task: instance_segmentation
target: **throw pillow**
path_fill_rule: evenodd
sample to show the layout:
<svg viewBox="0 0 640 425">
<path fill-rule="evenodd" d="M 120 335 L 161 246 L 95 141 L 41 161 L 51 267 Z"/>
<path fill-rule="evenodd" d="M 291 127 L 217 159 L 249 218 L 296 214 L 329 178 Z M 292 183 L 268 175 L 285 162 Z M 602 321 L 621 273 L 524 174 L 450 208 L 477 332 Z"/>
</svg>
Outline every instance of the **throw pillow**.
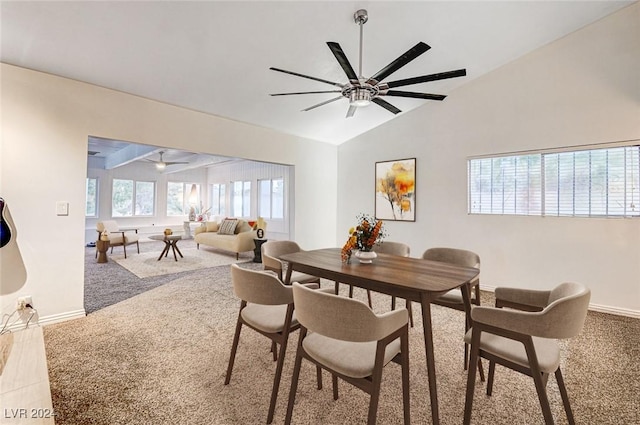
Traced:
<svg viewBox="0 0 640 425">
<path fill-rule="evenodd" d="M 219 225 L 217 222 L 213 221 L 214 222 L 206 222 L 206 232 L 214 232 L 218 231 L 219 227 Z"/>
<path fill-rule="evenodd" d="M 247 231 L 251 230 L 247 222 L 243 220 L 238 220 L 238 223 L 235 229 L 234 233 L 236 234 Z"/>
<path fill-rule="evenodd" d="M 219 229 L 218 230 L 218 234 L 231 235 L 233 235 L 237 226 L 238 222 L 238 220 L 234 219 L 225 219 L 220 225 Z"/>
</svg>

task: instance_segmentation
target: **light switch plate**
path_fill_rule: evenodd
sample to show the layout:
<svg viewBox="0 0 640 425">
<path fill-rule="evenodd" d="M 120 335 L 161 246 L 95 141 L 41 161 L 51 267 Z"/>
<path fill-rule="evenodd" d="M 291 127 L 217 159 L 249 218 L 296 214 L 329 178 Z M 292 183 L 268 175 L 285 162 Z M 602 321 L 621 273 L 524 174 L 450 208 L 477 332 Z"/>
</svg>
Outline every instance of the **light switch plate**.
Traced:
<svg viewBox="0 0 640 425">
<path fill-rule="evenodd" d="M 56 212 L 58 216 L 68 216 L 69 212 L 69 202 L 59 201 L 56 204 Z"/>
</svg>

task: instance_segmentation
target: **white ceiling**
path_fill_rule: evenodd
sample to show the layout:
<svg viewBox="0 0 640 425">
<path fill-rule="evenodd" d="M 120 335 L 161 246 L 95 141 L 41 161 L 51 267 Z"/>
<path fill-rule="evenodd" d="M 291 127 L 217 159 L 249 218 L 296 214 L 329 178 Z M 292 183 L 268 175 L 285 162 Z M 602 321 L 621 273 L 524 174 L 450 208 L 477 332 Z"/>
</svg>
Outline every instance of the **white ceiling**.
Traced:
<svg viewBox="0 0 640 425">
<path fill-rule="evenodd" d="M 359 29 L 353 20 L 353 13 L 362 7 L 368 10 L 370 20 L 364 26 L 363 75 L 372 75 L 422 40 L 432 48 L 386 80 L 393 80 L 464 68 L 468 69 L 466 77 L 409 86 L 406 90 L 455 96 L 456 88 L 529 52 L 595 21 L 635 1 L 504 1 L 500 2 L 370 1 L 319 2 L 315 1 L 199 2 L 165 1 L 159 2 L 13 2 L 1 1 L 1 62 L 58 75 L 196 110 L 328 143 L 339 144 L 390 120 L 394 115 L 375 104 L 357 111 L 353 118 L 345 118 L 348 105 L 346 98 L 304 113 L 300 110 L 336 96 L 329 94 L 270 97 L 269 93 L 297 91 L 333 90 L 329 85 L 268 70 L 272 66 L 342 83 L 348 80 L 327 46 L 326 41 L 339 42 L 357 73 Z M 389 102 L 405 112 L 418 107 L 438 107 L 439 102 L 387 96 Z"/>
</svg>

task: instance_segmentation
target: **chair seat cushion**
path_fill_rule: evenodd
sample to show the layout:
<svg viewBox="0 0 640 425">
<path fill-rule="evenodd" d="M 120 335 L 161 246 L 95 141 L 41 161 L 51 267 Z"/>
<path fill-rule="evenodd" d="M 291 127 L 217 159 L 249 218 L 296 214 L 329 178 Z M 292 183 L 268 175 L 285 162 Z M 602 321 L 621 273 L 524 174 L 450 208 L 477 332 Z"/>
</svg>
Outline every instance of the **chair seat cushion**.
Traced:
<svg viewBox="0 0 640 425">
<path fill-rule="evenodd" d="M 521 342 L 486 332 L 482 332 L 481 336 L 480 349 L 489 353 L 525 367 L 529 368 L 529 363 L 524 345 Z M 533 342 L 541 371 L 547 373 L 554 373 L 560 365 L 560 350 L 556 340 L 552 339 L 533 337 Z M 472 328 L 464 336 L 464 341 L 470 345 L 472 336 Z"/>
<path fill-rule="evenodd" d="M 339 340 L 331 338 L 315 333 L 310 333 L 303 341 L 303 346 L 306 352 L 314 359 L 320 363 L 344 375 L 355 378 L 363 378 L 372 375 L 375 363 L 375 358 L 377 342 L 352 342 Z M 384 365 L 391 361 L 400 351 L 400 342 L 399 338 L 390 343 L 386 348 L 384 359 Z"/>
<path fill-rule="evenodd" d="M 451 290 L 437 297 L 437 300 L 444 301 L 452 303 L 462 303 L 463 301 L 462 295 L 460 289 L 456 288 L 456 289 Z"/>
<path fill-rule="evenodd" d="M 283 330 L 287 307 L 287 305 L 271 305 L 249 304 L 241 311 L 242 318 L 250 325 L 264 332 L 271 333 L 279 332 Z M 294 312 L 292 320 L 292 326 L 297 325 L 297 320 Z"/>
<path fill-rule="evenodd" d="M 318 282 L 321 280 L 318 277 L 299 272 L 295 271 L 292 271 L 291 282 L 307 283 Z"/>
<path fill-rule="evenodd" d="M 123 240 L 122 233 L 117 232 L 109 234 L 110 245 L 119 245 L 123 244 Z M 125 235 L 124 243 L 129 244 L 137 242 L 139 239 L 139 234 L 132 232 L 126 232 Z"/>
</svg>

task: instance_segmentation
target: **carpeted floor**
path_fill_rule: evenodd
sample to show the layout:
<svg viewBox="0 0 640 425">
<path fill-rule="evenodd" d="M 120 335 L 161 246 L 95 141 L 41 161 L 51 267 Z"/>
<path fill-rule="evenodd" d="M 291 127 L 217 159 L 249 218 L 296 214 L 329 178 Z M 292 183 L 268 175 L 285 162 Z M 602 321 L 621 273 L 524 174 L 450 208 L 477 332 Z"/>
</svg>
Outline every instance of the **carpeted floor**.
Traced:
<svg viewBox="0 0 640 425">
<path fill-rule="evenodd" d="M 239 303 L 232 294 L 228 265 L 172 277 L 172 281 L 96 311 L 85 318 L 45 327 L 45 339 L 57 425 L 110 424 L 260 424 L 265 422 L 274 369 L 268 340 L 249 330 L 243 330 L 231 385 L 223 384 Z M 640 380 L 640 320 L 589 312 L 585 328 L 580 336 L 562 344 L 564 375 L 578 424 L 640 424 Z M 463 368 L 463 314 L 434 305 L 433 310 L 434 339 L 442 424 L 462 423 L 466 374 Z M 484 396 L 484 386 L 477 384 L 472 420 L 473 424 L 541 424 L 543 420 L 531 378 L 498 367 L 493 397 Z M 325 374 L 325 390 L 315 390 L 315 370 L 305 362 L 294 412 L 294 424 L 341 424 L 366 423 L 367 395 L 345 383 L 340 384 L 340 399 L 333 402 L 329 376 Z M 431 423 L 421 324 L 419 320 L 410 333 L 411 394 L 412 423 Z M 385 369 L 378 418 L 380 424 L 402 424 L 400 368 L 392 363 Z M 294 332 L 288 348 L 274 423 L 283 423 L 297 337 Z M 554 377 L 549 379 L 548 390 L 553 412 L 559 424 L 567 423 Z M 374 294 L 374 309 L 379 312 L 388 310 L 390 302 L 387 296 Z M 483 303 L 492 304 L 491 294 L 483 293 Z M 414 315 L 419 319 L 420 307 L 414 303 Z M 245 263 L 245 267 L 257 268 L 259 264 Z M 355 295 L 364 300 L 364 290 Z"/>
<path fill-rule="evenodd" d="M 146 259 L 152 258 L 150 262 L 160 263 L 157 270 L 168 274 L 158 275 L 154 274 L 141 278 L 124 267 L 115 260 L 123 257 L 123 247 L 114 247 L 113 254 L 109 253 L 109 261 L 105 263 L 97 263 L 95 257 L 95 248 L 85 248 L 85 292 L 84 297 L 85 311 L 89 314 L 98 310 L 172 281 L 182 276 L 186 276 L 201 268 L 206 268 L 207 264 L 200 261 L 193 267 L 173 273 L 167 268 L 177 264 L 171 262 L 169 258 L 165 258 L 158 262 L 157 258 L 163 249 L 163 242 L 145 239 L 139 244 L 141 255 Z M 207 247 L 201 245 L 199 259 L 203 258 L 203 254 L 213 254 L 210 267 L 214 267 L 220 264 L 220 258 L 227 264 L 235 261 L 235 254 Z M 191 239 L 180 241 L 178 245 L 185 256 L 196 250 L 196 243 Z M 127 257 L 137 264 L 138 256 L 135 246 L 127 246 Z M 254 253 L 240 253 L 240 262 L 252 261 Z M 178 261 L 178 266 L 191 261 Z"/>
</svg>

